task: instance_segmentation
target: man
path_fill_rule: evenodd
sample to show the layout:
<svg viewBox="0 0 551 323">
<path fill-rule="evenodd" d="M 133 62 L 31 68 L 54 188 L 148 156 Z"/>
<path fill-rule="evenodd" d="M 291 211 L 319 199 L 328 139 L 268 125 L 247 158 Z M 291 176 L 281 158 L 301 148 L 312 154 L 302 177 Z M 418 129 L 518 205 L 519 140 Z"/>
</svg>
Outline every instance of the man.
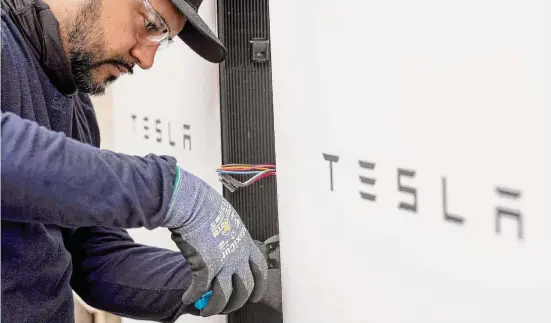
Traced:
<svg viewBox="0 0 551 323">
<path fill-rule="evenodd" d="M 88 94 L 102 94 L 107 85 L 137 66 L 147 70 L 152 66 L 156 51 L 178 36 L 200 55 L 211 62 L 222 62 L 227 51 L 196 13 L 202 0 L 2 0 L 1 106 L 2 110 L 2 256 L 2 322 L 73 323 L 72 288 L 93 307 L 128 317 L 172 323 L 184 313 L 206 316 L 234 311 L 248 302 L 260 302 L 280 310 L 279 269 L 268 269 L 267 260 L 270 256 L 265 245 L 253 240 L 232 206 L 203 181 L 177 165 L 174 157 L 150 155 L 143 157 L 130 156 L 99 149 L 99 129 Z M 125 228 L 167 228 L 181 253 L 137 244 L 132 241 Z M 209 290 L 213 295 L 205 308 L 199 312 L 192 304 Z"/>
</svg>

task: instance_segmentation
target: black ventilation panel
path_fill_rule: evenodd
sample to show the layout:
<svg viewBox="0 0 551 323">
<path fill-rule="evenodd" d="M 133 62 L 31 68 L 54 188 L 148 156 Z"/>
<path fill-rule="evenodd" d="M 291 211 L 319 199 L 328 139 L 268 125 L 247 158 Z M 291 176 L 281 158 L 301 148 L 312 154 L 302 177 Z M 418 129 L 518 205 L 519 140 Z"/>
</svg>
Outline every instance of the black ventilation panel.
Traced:
<svg viewBox="0 0 551 323">
<path fill-rule="evenodd" d="M 240 0 L 236 1 L 218 0 L 218 23 L 219 37 L 228 49 L 228 57 L 220 66 L 222 153 L 223 163 L 275 164 L 274 125 L 271 73 L 269 17 L 268 0 Z M 232 193 L 225 189 L 224 195 L 238 211 L 254 239 L 262 241 L 278 233 L 277 189 L 275 177 L 269 177 L 251 186 L 239 189 Z M 228 316 L 228 323 L 279 323 L 283 321 L 280 313 L 261 305 L 251 304 Z"/>
</svg>

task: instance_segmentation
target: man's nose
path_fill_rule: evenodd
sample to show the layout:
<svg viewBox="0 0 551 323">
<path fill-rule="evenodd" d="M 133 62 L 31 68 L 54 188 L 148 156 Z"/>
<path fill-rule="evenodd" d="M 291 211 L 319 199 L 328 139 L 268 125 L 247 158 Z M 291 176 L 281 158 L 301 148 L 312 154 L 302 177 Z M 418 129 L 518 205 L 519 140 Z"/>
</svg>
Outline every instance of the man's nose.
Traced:
<svg viewBox="0 0 551 323">
<path fill-rule="evenodd" d="M 155 55 L 158 49 L 159 45 L 146 45 L 138 43 L 132 49 L 130 54 L 136 59 L 138 64 L 142 69 L 146 70 L 151 68 L 154 62 Z"/>
</svg>

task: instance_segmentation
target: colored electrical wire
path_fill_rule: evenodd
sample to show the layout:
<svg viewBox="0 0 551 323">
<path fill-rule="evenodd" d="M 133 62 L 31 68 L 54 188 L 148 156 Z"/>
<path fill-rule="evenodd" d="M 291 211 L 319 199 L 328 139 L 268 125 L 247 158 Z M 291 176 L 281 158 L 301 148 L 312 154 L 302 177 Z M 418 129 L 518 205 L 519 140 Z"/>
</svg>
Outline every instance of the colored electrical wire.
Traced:
<svg viewBox="0 0 551 323">
<path fill-rule="evenodd" d="M 242 175 L 257 174 L 260 172 L 258 171 L 232 171 L 222 170 L 218 170 L 218 173 L 227 174 L 238 174 Z"/>
<path fill-rule="evenodd" d="M 265 178 L 276 175 L 275 165 L 269 164 L 226 164 L 218 168 L 217 171 L 223 184 L 232 191 L 232 192 L 241 187 L 245 187 L 258 182 Z M 255 175 L 243 182 L 242 182 L 230 175 Z"/>
<path fill-rule="evenodd" d="M 275 172 L 270 172 L 272 173 L 262 174 L 255 182 L 261 181 L 263 179 L 267 177 L 274 176 L 275 176 Z"/>
<path fill-rule="evenodd" d="M 275 172 L 274 171 L 269 169 L 261 172 L 251 178 L 245 182 L 242 183 L 244 184 L 242 185 L 247 186 L 260 180 L 261 178 L 262 180 L 262 176 L 271 173 Z"/>
<path fill-rule="evenodd" d="M 271 169 L 275 170 L 275 165 L 239 165 L 234 164 L 230 165 L 224 165 L 217 170 L 224 171 L 261 171 Z"/>
</svg>

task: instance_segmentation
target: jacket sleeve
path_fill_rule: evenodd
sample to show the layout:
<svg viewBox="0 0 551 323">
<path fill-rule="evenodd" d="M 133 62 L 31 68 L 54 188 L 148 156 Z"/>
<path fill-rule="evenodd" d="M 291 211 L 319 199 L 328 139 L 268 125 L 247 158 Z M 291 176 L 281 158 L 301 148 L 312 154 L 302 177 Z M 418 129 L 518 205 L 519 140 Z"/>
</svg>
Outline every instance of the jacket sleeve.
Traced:
<svg viewBox="0 0 551 323">
<path fill-rule="evenodd" d="M 23 119 L 13 113 L 2 113 L 1 124 L 1 213 L 4 219 L 17 222 L 37 222 L 67 227 L 99 226 L 128 228 L 145 227 L 150 229 L 162 226 L 166 221 L 176 173 L 176 160 L 171 157 L 151 155 L 144 157 L 131 156 L 100 149 L 69 138 L 62 133 L 51 131 L 31 121 Z"/>
<path fill-rule="evenodd" d="M 138 244 L 134 242 L 124 229 L 95 227 L 72 230 L 68 229 L 64 234 L 64 242 L 73 259 L 73 272 L 71 283 L 73 290 L 88 304 L 98 309 L 122 316 L 142 320 L 151 320 L 161 322 L 174 322 L 180 315 L 188 313 L 198 315 L 198 311 L 191 307 L 186 308 L 180 299 L 191 283 L 192 275 L 188 264 L 179 252 Z"/>
</svg>

